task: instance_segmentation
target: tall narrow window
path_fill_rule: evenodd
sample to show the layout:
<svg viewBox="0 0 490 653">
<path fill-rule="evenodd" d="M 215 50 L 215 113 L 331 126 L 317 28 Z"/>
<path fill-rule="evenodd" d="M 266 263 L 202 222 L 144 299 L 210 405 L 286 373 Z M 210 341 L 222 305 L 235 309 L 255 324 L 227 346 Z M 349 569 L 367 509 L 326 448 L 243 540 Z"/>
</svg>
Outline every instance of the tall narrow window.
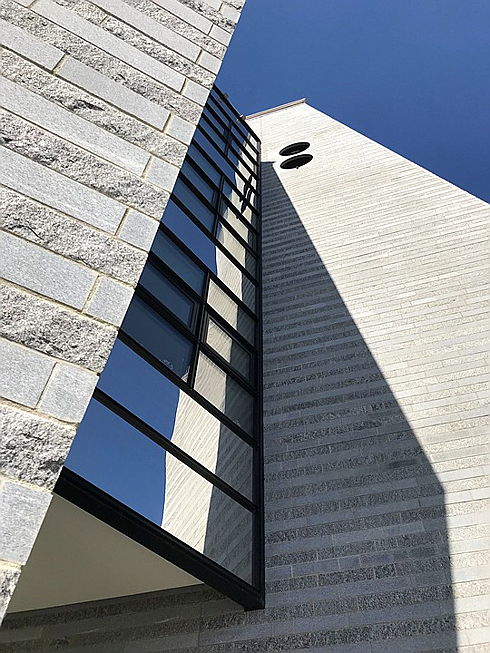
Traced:
<svg viewBox="0 0 490 653">
<path fill-rule="evenodd" d="M 259 141 L 221 92 L 213 90 L 161 221 L 146 264 L 106 366 L 68 458 L 57 491 L 77 503 L 74 486 L 92 497 L 90 511 L 154 551 L 248 607 L 260 607 L 263 597 L 263 535 L 260 325 L 260 285 Z"/>
</svg>

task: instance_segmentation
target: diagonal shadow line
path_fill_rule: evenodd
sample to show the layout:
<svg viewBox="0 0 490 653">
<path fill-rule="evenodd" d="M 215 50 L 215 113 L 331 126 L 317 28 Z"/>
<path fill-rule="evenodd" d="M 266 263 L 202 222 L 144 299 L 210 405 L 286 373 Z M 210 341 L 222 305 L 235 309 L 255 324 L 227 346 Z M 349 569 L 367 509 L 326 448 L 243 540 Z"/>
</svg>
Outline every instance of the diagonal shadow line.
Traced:
<svg viewBox="0 0 490 653">
<path fill-rule="evenodd" d="M 444 490 L 433 468 L 300 219 L 270 161 L 262 164 L 263 191 L 264 394 L 266 509 L 267 604 L 284 606 L 311 601 L 328 603 L 333 597 L 354 599 L 356 611 L 349 615 L 349 627 L 339 628 L 337 637 L 314 617 L 310 626 L 316 629 L 308 647 L 366 639 L 370 641 L 437 634 L 438 648 L 457 650 Z M 292 577 L 284 577 L 284 564 L 295 565 Z M 413 650 L 409 645 L 391 643 L 391 650 Z"/>
<path fill-rule="evenodd" d="M 148 607 L 157 608 L 159 621 L 143 627 L 117 622 L 117 638 L 152 638 L 167 651 L 166 638 L 173 637 L 171 649 L 185 650 L 186 636 L 179 645 L 172 633 L 197 632 L 199 653 L 278 650 L 298 650 L 383 653 L 399 652 L 458 653 L 444 490 L 384 376 L 335 285 L 270 162 L 262 163 L 263 191 L 264 414 L 266 517 L 266 610 L 247 612 L 210 589 L 167 590 L 148 597 L 135 597 L 125 605 L 113 600 L 78 610 L 86 617 L 96 618 L 97 610 L 140 613 L 146 624 Z M 116 626 L 99 621 L 95 632 L 77 632 L 76 643 L 92 646 L 107 641 Z M 213 495 L 208 520 L 208 548 L 218 545 L 212 535 L 224 520 L 219 499 Z M 231 464 L 224 438 L 218 453 L 216 474 Z M 168 611 L 170 635 L 163 620 Z M 76 623 L 81 615 L 65 616 Z M 10 650 L 25 650 L 21 642 Z"/>
</svg>

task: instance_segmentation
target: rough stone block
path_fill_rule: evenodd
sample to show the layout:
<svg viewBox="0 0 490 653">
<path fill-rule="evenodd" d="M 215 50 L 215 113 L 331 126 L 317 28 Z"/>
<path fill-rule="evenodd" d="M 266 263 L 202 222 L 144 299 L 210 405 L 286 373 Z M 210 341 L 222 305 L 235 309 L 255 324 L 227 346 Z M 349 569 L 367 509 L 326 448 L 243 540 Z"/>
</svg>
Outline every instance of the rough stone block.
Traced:
<svg viewBox="0 0 490 653">
<path fill-rule="evenodd" d="M 0 153 L 0 169 L 3 183 L 10 188 L 81 220 L 111 233 L 115 232 L 126 208 L 121 204 L 79 183 L 3 147 Z"/>
<path fill-rule="evenodd" d="M 180 91 L 184 82 L 184 78 L 181 74 L 159 62 L 101 28 L 85 20 L 69 10 L 50 0 L 39 0 L 33 7 L 34 11 L 81 37 L 106 52 L 175 90 Z"/>
<path fill-rule="evenodd" d="M 146 258 L 145 254 L 115 238 L 51 210 L 7 188 L 0 188 L 0 204 L 2 211 L 0 218 L 0 227 L 5 230 L 38 244 L 67 258 L 82 263 L 91 268 L 130 284 L 135 284 L 139 277 Z M 154 220 L 142 215 L 147 221 L 159 224 Z"/>
<path fill-rule="evenodd" d="M 136 176 L 90 153 L 30 124 L 14 115 L 3 112 L 0 116 L 0 122 L 8 148 L 59 172 L 101 193 L 156 217 L 160 217 L 168 197 L 167 193 L 148 184 Z"/>
<path fill-rule="evenodd" d="M 0 64 L 5 77 L 90 122 L 117 136 L 122 140 L 177 165 L 181 163 L 185 154 L 185 145 L 165 136 L 141 120 L 118 109 L 97 97 L 62 79 L 55 77 L 12 52 L 5 50 L 0 53 Z M 110 100 L 116 103 L 117 90 L 124 90 L 123 86 L 108 79 L 102 89 L 110 95 Z M 162 111 L 165 118 L 169 113 L 157 105 L 153 105 L 161 115 Z M 77 61 L 68 59 L 66 63 L 68 68 L 71 62 L 76 65 Z M 110 92 L 111 83 L 116 86 L 115 92 Z M 135 95 L 136 100 L 146 101 L 141 96 Z M 131 104 L 125 110 L 131 111 Z M 79 64 L 84 69 L 88 68 Z"/>
<path fill-rule="evenodd" d="M 43 391 L 55 362 L 48 357 L 4 339 L 0 339 L 0 359 L 2 363 L 0 379 L 0 396 L 7 399 L 32 408 L 35 407 Z"/>
<path fill-rule="evenodd" d="M 0 288 L 0 304 L 1 310 L 0 335 L 36 350 L 99 372 L 104 366 L 116 336 L 116 329 L 97 322 L 15 288 L 5 286 Z"/>
<path fill-rule="evenodd" d="M 48 492 L 8 480 L 4 480 L 0 487 L 0 559 L 25 565 L 33 544 L 50 503 L 52 495 Z"/>
<path fill-rule="evenodd" d="M 1 79 L 0 84 L 0 97 L 3 107 L 19 116 L 50 131 L 67 140 L 130 171 L 141 174 L 149 159 L 148 153 L 107 132 L 51 102 L 39 96 L 6 79 Z"/>
<path fill-rule="evenodd" d="M 30 242 L 7 233 L 2 233 L 0 237 L 0 272 L 5 279 L 76 308 L 82 308 L 90 290 L 96 278 L 96 273 Z"/>
<path fill-rule="evenodd" d="M 80 422 L 92 395 L 98 379 L 97 375 L 82 368 L 62 363 L 57 363 L 50 378 L 40 403 L 39 410 L 64 421 L 76 423 Z"/>
<path fill-rule="evenodd" d="M 196 9 L 187 6 L 178 0 L 156 0 L 156 3 L 179 18 L 203 32 L 208 34 L 212 26 L 212 22 Z"/>
<path fill-rule="evenodd" d="M 18 409 L 5 405 L 0 405 L 0 472 L 6 476 L 49 489 L 53 488 L 72 442 L 75 432 L 72 427 L 62 425 L 33 413 Z"/>
<path fill-rule="evenodd" d="M 46 68 L 52 70 L 59 62 L 63 56 L 63 52 L 57 48 L 31 35 L 20 28 L 1 19 L 0 24 L 0 45 L 8 48 Z"/>
<path fill-rule="evenodd" d="M 104 29 L 106 30 L 145 53 L 149 56 L 162 63 L 181 73 L 185 78 L 190 79 L 207 87 L 211 87 L 214 81 L 214 75 L 208 71 L 171 49 L 149 37 L 143 34 L 135 28 L 113 17 L 109 17 L 104 23 Z"/>
<path fill-rule="evenodd" d="M 195 125 L 177 116 L 173 116 L 170 121 L 170 123 L 166 130 L 166 134 L 181 141 L 186 144 L 189 144 L 191 142 L 195 129 Z"/>
<path fill-rule="evenodd" d="M 180 0 L 184 5 L 208 18 L 211 22 L 229 31 L 232 31 L 234 26 L 232 21 L 228 19 L 213 6 L 209 3 L 205 3 L 194 0 Z"/>
<path fill-rule="evenodd" d="M 156 185 L 170 192 L 171 192 L 173 188 L 179 173 L 179 168 L 163 161 L 155 158 L 151 163 L 145 178 Z"/>
<path fill-rule="evenodd" d="M 16 586 L 20 575 L 20 567 L 6 563 L 0 563 L 0 620 L 3 619 Z"/>
<path fill-rule="evenodd" d="M 149 251 L 159 225 L 158 221 L 138 212 L 130 210 L 126 217 L 119 232 L 119 237 L 123 240 L 133 245 L 146 251 Z"/>
<path fill-rule="evenodd" d="M 163 25 L 159 22 L 152 19 L 146 12 L 135 10 L 127 4 L 113 0 L 94 0 L 94 4 L 105 10 L 166 46 L 194 61 L 199 54 L 200 48 L 189 40 Z M 167 8 L 165 3 L 164 7 Z"/>
<path fill-rule="evenodd" d="M 207 52 L 202 52 L 198 60 L 198 63 L 208 70 L 217 74 L 219 71 L 221 64 L 221 60 L 218 58 L 212 55 Z"/>
<path fill-rule="evenodd" d="M 125 111 L 160 129 L 163 127 L 169 115 L 169 111 L 139 94 L 82 63 L 73 59 L 67 59 L 59 70 L 60 77 L 77 84 L 88 91 Z"/>
<path fill-rule="evenodd" d="M 202 106 L 206 103 L 209 94 L 209 90 L 192 81 L 193 80 L 188 80 L 184 88 L 183 93 L 185 97 L 187 97 Z"/>
<path fill-rule="evenodd" d="M 216 10 L 219 10 L 223 3 L 222 0 L 205 0 L 204 4 L 209 6 Z"/>
<path fill-rule="evenodd" d="M 133 289 L 108 278 L 102 278 L 95 290 L 86 310 L 88 314 L 117 326 L 121 324 L 129 304 L 133 295 Z"/>
<path fill-rule="evenodd" d="M 237 23 L 240 17 L 240 11 L 236 8 L 230 5 L 223 2 L 220 9 L 220 13 L 231 21 Z"/>
</svg>

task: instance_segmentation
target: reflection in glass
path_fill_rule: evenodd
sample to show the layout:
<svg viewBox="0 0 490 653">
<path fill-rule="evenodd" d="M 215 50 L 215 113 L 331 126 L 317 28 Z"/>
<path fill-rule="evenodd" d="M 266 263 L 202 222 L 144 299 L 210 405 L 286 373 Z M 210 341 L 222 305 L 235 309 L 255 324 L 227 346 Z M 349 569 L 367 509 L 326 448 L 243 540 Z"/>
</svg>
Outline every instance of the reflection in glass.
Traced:
<svg viewBox="0 0 490 653">
<path fill-rule="evenodd" d="M 227 160 L 211 142 L 206 137 L 203 133 L 198 130 L 196 130 L 194 138 L 195 142 L 197 142 L 224 174 L 234 183 L 236 174 L 233 168 Z"/>
<path fill-rule="evenodd" d="M 253 429 L 253 397 L 219 367 L 203 354 L 200 354 L 198 364 L 195 386 L 196 390 L 246 432 L 251 434 Z"/>
<path fill-rule="evenodd" d="M 211 319 L 209 319 L 206 342 L 241 374 L 248 380 L 250 377 L 250 355 L 230 336 Z"/>
<path fill-rule="evenodd" d="M 228 198 L 231 203 L 238 208 L 241 215 L 256 228 L 256 219 L 255 215 L 250 207 L 246 201 L 242 200 L 241 195 L 234 190 L 231 185 L 225 182 L 223 187 L 223 191 L 224 195 Z"/>
<path fill-rule="evenodd" d="M 243 507 L 173 456 L 167 454 L 165 501 L 162 528 L 193 548 L 248 582 L 251 582 L 252 558 L 252 513 Z"/>
<path fill-rule="evenodd" d="M 209 202 L 213 203 L 215 192 L 187 161 L 183 165 L 181 171 L 185 176 L 201 193 Z"/>
<path fill-rule="evenodd" d="M 174 187 L 175 197 L 179 199 L 182 203 L 203 226 L 209 231 L 213 231 L 214 221 L 214 215 L 197 197 L 183 181 L 178 181 Z M 166 224 L 180 220 L 182 215 L 182 211 L 171 199 L 168 203 L 162 218 L 162 222 Z"/>
<path fill-rule="evenodd" d="M 259 216 L 250 203 L 256 203 L 259 186 L 257 177 L 258 153 L 251 148 L 247 127 L 229 104 L 213 89 L 164 215 L 139 284 L 95 393 L 77 435 L 66 466 L 153 523 L 152 535 L 162 529 L 251 584 L 252 579 L 252 550 L 261 528 L 252 529 L 254 514 L 242 506 L 247 500 L 260 502 L 259 494 L 251 491 L 258 478 L 260 457 L 249 442 L 259 445 L 255 419 L 258 403 L 254 386 L 259 362 L 255 348 L 258 322 L 254 316 L 257 285 L 255 277 Z M 134 536 L 140 538 L 150 524 L 133 516 Z M 105 496 L 98 500 L 109 504 Z"/>
<path fill-rule="evenodd" d="M 235 295 L 249 306 L 251 310 L 255 310 L 255 286 L 250 280 L 246 278 L 240 270 L 225 253 L 218 249 L 212 241 L 179 209 L 174 210 L 164 213 L 163 221 L 175 234 L 201 261 L 225 283 Z"/>
<path fill-rule="evenodd" d="M 248 251 L 224 224 L 220 222 L 217 229 L 217 238 L 226 248 L 249 273 L 255 276 L 256 272 L 256 260 L 254 255 Z"/>
<path fill-rule="evenodd" d="M 232 117 L 228 114 L 222 106 L 222 103 L 219 97 L 215 96 L 213 92 L 209 96 L 208 102 L 212 109 L 219 115 L 223 122 L 227 125 L 230 123 L 230 118 L 233 123 L 236 119 L 234 116 Z"/>
<path fill-rule="evenodd" d="M 210 123 L 211 122 L 213 126 L 221 135 L 225 135 L 228 129 L 220 123 L 211 112 L 206 105 L 203 110 L 203 116 L 207 116 L 206 117 Z"/>
<path fill-rule="evenodd" d="M 184 380 L 187 378 L 192 354 L 193 346 L 184 336 L 167 322 L 161 315 L 151 308 L 139 296 L 134 296 L 122 325 L 121 329 L 178 376 Z"/>
<path fill-rule="evenodd" d="M 194 308 L 194 302 L 181 291 L 152 264 L 147 263 L 140 278 L 139 283 L 161 303 L 174 313 L 179 319 L 189 327 L 191 327 L 193 318 Z"/>
<path fill-rule="evenodd" d="M 213 231 L 214 221 L 214 214 L 195 194 L 182 180 L 178 180 L 175 185 L 174 190 L 175 195 L 192 214 L 195 217 L 210 231 Z"/>
<path fill-rule="evenodd" d="M 119 339 L 117 339 L 97 387 L 172 442 L 213 473 L 217 475 L 237 490 L 250 498 L 251 494 L 252 452 L 248 445 L 199 404 Z"/>
<path fill-rule="evenodd" d="M 93 398 L 79 427 L 65 465 L 88 481 L 155 523 L 160 524 L 163 516 L 163 510 L 165 483 L 165 452 L 162 448 L 97 401 Z"/>
<path fill-rule="evenodd" d="M 225 201 L 222 201 L 220 207 L 220 214 L 254 250 L 256 246 L 256 238 L 254 233 L 249 229 L 247 225 L 239 219 L 235 212 Z"/>
<path fill-rule="evenodd" d="M 255 310 L 255 285 L 246 277 L 242 273 L 221 250 L 216 250 L 216 255 L 217 275 L 230 289 L 236 296 L 240 299 L 253 311 Z"/>
<path fill-rule="evenodd" d="M 209 123 L 208 121 L 203 118 L 200 122 L 200 125 L 204 130 L 208 136 L 218 148 L 221 152 L 225 153 L 226 149 L 226 143 L 219 130 L 215 130 L 214 125 Z"/>
<path fill-rule="evenodd" d="M 216 261 L 216 246 L 190 218 L 174 204 L 171 211 L 166 210 L 162 220 L 167 227 L 212 271 L 216 272 L 217 268 Z"/>
<path fill-rule="evenodd" d="M 221 175 L 216 169 L 201 153 L 193 144 L 191 144 L 188 151 L 188 154 L 194 162 L 198 165 L 199 169 L 203 171 L 218 187 L 221 179 Z"/>
<path fill-rule="evenodd" d="M 153 243 L 151 251 L 159 257 L 164 262 L 190 286 L 195 291 L 202 296 L 204 281 L 204 272 L 181 250 L 179 246 L 170 239 L 163 231 L 159 230 Z"/>
<path fill-rule="evenodd" d="M 252 517 L 251 513 L 99 402 L 92 399 L 66 462 L 66 466 L 102 490 L 198 551 L 247 581 L 251 580 Z"/>
<path fill-rule="evenodd" d="M 255 322 L 249 315 L 218 286 L 211 280 L 208 295 L 208 304 L 224 319 L 253 345 L 254 342 Z"/>
</svg>

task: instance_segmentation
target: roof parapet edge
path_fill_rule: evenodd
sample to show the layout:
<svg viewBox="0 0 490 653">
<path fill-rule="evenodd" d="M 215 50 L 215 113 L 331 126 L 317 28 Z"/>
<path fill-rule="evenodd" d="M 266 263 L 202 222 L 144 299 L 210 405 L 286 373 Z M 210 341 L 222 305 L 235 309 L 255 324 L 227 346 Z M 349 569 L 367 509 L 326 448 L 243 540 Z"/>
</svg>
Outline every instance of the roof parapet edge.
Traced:
<svg viewBox="0 0 490 653">
<path fill-rule="evenodd" d="M 289 108 L 293 106 L 301 104 L 306 102 L 306 98 L 302 98 L 282 105 L 257 112 L 253 114 L 242 116 L 246 120 L 253 119 L 267 114 Z"/>
</svg>

